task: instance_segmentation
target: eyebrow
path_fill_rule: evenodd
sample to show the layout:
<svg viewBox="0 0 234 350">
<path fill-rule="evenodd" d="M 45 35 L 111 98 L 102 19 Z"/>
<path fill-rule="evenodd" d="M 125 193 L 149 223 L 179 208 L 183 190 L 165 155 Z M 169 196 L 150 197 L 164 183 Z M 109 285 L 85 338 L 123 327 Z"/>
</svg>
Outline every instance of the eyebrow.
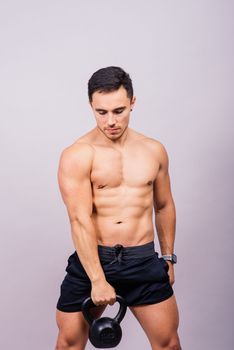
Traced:
<svg viewBox="0 0 234 350">
<path fill-rule="evenodd" d="M 122 107 L 118 107 L 112 110 L 112 112 L 114 112 L 120 110 L 125 110 L 126 108 L 126 106 L 120 106 Z M 100 111 L 104 111 L 107 112 L 107 110 L 100 108 L 96 108 L 95 111 L 100 112 Z"/>
</svg>

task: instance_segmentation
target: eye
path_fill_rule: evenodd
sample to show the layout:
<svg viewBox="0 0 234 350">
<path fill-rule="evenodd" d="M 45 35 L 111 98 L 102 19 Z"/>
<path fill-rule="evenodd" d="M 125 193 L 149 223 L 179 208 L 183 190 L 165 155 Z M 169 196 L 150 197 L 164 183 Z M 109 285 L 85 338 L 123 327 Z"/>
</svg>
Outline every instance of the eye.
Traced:
<svg viewBox="0 0 234 350">
<path fill-rule="evenodd" d="M 101 115 L 105 115 L 107 113 L 104 111 L 99 111 L 100 116 Z"/>
<path fill-rule="evenodd" d="M 117 114 L 120 114 L 124 111 L 122 110 L 118 110 L 113 113 Z"/>
</svg>

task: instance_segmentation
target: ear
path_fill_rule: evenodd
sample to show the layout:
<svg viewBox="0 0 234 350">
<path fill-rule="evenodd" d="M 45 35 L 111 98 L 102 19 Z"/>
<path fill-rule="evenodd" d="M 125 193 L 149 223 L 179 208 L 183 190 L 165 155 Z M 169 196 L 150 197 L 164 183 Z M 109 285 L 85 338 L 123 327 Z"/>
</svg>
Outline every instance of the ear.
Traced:
<svg viewBox="0 0 234 350">
<path fill-rule="evenodd" d="M 134 95 L 130 104 L 131 108 L 131 110 L 132 110 L 135 104 L 136 98 Z"/>
</svg>

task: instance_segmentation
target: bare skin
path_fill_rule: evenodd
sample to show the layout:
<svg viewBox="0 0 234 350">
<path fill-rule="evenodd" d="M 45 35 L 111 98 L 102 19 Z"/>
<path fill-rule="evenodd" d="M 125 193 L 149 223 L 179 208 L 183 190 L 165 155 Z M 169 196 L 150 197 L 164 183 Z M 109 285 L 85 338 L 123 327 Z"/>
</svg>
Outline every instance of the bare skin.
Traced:
<svg viewBox="0 0 234 350">
<path fill-rule="evenodd" d="M 173 253 L 174 246 L 176 218 L 175 207 L 171 192 L 168 168 L 168 157 L 164 146 L 158 141 L 139 133 L 128 127 L 130 113 L 135 103 L 135 97 L 130 101 L 125 90 L 122 86 L 119 90 L 107 93 L 95 92 L 92 97 L 91 107 L 96 118 L 97 126 L 64 150 L 61 155 L 58 172 L 58 178 L 61 194 L 66 207 L 71 225 L 72 237 L 75 248 L 91 282 L 91 298 L 97 306 L 93 311 L 96 317 L 100 316 L 108 304 L 113 305 L 116 299 L 115 289 L 107 282 L 99 260 L 97 245 L 113 246 L 118 243 L 127 246 L 141 245 L 154 240 L 154 227 L 152 217 L 154 209 L 156 214 L 155 223 L 162 255 Z M 129 308 L 144 330 L 153 350 L 170 349 L 181 349 L 177 332 L 179 318 L 175 295 L 165 301 L 156 304 L 135 306 Z M 59 333 L 55 349 L 84 349 L 88 339 L 88 325 L 81 312 L 66 313 L 56 309 L 56 317 Z M 168 261 L 170 282 L 174 284 L 174 272 L 173 265 Z"/>
</svg>

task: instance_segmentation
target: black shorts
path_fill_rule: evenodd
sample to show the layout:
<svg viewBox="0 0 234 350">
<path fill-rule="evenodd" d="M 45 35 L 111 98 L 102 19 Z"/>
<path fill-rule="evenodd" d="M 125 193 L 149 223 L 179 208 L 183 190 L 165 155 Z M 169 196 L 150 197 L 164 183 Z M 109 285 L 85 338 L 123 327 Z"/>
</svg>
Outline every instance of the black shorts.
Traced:
<svg viewBox="0 0 234 350">
<path fill-rule="evenodd" d="M 107 282 L 113 286 L 117 294 L 125 298 L 127 306 L 131 306 L 158 303 L 169 298 L 173 295 L 173 290 L 169 282 L 168 269 L 168 264 L 163 258 L 159 258 L 157 253 L 154 248 L 154 240 L 146 244 L 135 246 L 125 247 L 119 244 L 111 247 L 107 246 L 98 245 L 98 251 L 100 262 L 104 272 Z M 91 295 L 91 283 L 89 278 L 79 259 L 76 250 L 68 259 L 68 264 L 65 270 L 67 273 L 65 276 L 60 288 L 60 296 L 57 303 L 57 309 L 66 312 L 74 312 L 81 311 L 81 305 L 84 299 Z"/>
</svg>

